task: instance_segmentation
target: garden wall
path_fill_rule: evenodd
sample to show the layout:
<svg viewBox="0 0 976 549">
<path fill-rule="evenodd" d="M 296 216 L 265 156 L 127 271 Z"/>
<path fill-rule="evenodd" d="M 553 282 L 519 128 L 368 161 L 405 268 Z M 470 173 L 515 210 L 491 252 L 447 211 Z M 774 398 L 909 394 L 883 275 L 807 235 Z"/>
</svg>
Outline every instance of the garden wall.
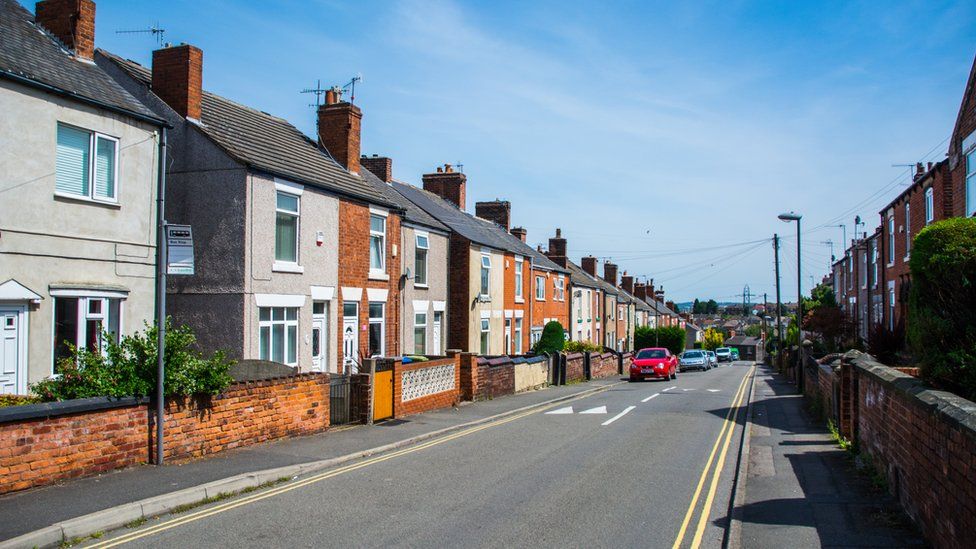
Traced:
<svg viewBox="0 0 976 549">
<path fill-rule="evenodd" d="M 568 353 L 565 355 L 566 359 L 566 383 L 585 381 L 584 364 L 584 355 L 581 353 Z"/>
<path fill-rule="evenodd" d="M 532 362 L 523 359 L 517 360 L 514 365 L 515 385 L 515 392 L 520 392 L 542 388 L 548 384 L 549 376 L 549 361 L 542 357 L 536 357 L 539 359 Z"/>
<path fill-rule="evenodd" d="M 618 375 L 618 357 L 615 353 L 592 353 L 590 358 L 591 362 L 591 377 L 594 379 L 612 377 Z"/>
<path fill-rule="evenodd" d="M 394 416 L 399 418 L 405 416 L 457 405 L 460 400 L 461 372 L 459 355 L 455 354 L 450 357 L 406 364 L 396 361 L 394 365 Z"/>
</svg>

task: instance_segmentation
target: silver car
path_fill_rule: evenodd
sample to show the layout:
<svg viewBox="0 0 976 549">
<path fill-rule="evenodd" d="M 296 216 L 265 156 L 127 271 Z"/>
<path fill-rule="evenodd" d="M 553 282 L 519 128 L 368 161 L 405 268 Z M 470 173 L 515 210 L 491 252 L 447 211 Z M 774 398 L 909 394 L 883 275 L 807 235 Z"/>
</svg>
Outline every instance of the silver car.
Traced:
<svg viewBox="0 0 976 549">
<path fill-rule="evenodd" d="M 709 361 L 710 367 L 717 367 L 718 363 L 718 359 L 716 353 L 713 351 L 705 351 Z"/>
<path fill-rule="evenodd" d="M 683 372 L 690 369 L 705 370 L 710 369 L 710 363 L 705 351 L 697 350 L 685 350 L 679 357 L 679 370 Z"/>
</svg>

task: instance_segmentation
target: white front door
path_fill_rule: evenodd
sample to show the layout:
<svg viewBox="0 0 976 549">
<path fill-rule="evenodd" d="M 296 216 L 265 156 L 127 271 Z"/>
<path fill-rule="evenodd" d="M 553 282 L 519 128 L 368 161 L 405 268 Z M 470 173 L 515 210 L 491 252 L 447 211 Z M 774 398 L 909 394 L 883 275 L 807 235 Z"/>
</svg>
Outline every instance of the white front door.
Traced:
<svg viewBox="0 0 976 549">
<path fill-rule="evenodd" d="M 21 378 L 25 372 L 24 353 L 26 342 L 26 327 L 21 327 L 22 309 L 0 309 L 0 394 L 26 394 L 26 388 Z"/>
<path fill-rule="evenodd" d="M 359 360 L 358 349 L 358 304 L 354 303 L 344 303 L 343 330 L 343 343 L 344 373 L 348 373 L 358 371 L 358 364 Z"/>
<path fill-rule="evenodd" d="M 433 341 L 434 353 L 438 355 L 444 354 L 441 345 L 441 329 L 443 313 L 444 312 L 434 311 L 433 328 Z"/>
<path fill-rule="evenodd" d="M 327 303 L 323 302 L 313 302 L 312 330 L 311 338 L 312 348 L 312 371 L 319 372 L 326 371 L 329 361 L 328 343 L 329 341 L 327 325 Z"/>
</svg>

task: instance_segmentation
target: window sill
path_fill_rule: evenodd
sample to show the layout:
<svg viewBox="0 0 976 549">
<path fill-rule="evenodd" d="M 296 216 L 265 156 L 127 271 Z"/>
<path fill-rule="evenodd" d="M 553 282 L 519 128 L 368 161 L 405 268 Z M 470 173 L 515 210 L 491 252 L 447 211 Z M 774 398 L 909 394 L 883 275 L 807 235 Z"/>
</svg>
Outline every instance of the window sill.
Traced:
<svg viewBox="0 0 976 549">
<path fill-rule="evenodd" d="M 120 209 L 121 207 L 118 201 L 98 200 L 83 196 L 61 193 L 55 193 L 54 196 L 55 200 L 59 201 L 83 203 L 97 206 L 101 206 L 114 209 Z"/>
<path fill-rule="evenodd" d="M 304 273 L 304 269 L 301 265 L 294 263 L 278 262 L 276 261 L 272 267 L 272 271 L 275 272 L 294 273 L 299 274 Z"/>
<path fill-rule="evenodd" d="M 910 255 L 907 255 L 903 257 L 903 261 L 906 262 L 908 262 L 910 259 Z"/>
<path fill-rule="evenodd" d="M 390 278 L 388 274 L 384 272 L 372 271 L 372 269 L 369 273 L 368 278 L 370 280 L 374 280 L 389 281 Z"/>
<path fill-rule="evenodd" d="M 416 289 L 428 290 L 429 288 L 430 287 L 426 284 L 414 284 L 414 286 L 412 286 Z"/>
<path fill-rule="evenodd" d="M 523 297 L 515 297 L 515 303 L 524 303 L 525 301 Z"/>
</svg>

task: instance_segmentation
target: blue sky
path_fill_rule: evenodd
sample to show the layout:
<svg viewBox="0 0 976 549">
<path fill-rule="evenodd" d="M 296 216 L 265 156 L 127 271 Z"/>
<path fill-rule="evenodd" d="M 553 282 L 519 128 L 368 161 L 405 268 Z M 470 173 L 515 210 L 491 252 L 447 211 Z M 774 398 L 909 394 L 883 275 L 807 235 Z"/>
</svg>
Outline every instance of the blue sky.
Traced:
<svg viewBox="0 0 976 549">
<path fill-rule="evenodd" d="M 705 296 L 734 301 L 747 283 L 753 292 L 773 291 L 772 246 L 760 240 L 796 231 L 775 218 L 783 210 L 804 214 L 804 291 L 827 271 L 830 251 L 821 241 L 833 240 L 839 256 L 841 228 L 821 226 L 846 222 L 850 239 L 857 213 L 875 228 L 879 209 L 904 188 L 908 172 L 891 165 L 942 159 L 976 49 L 976 10 L 962 2 L 583 2 L 321 1 L 283 2 L 173 1 L 101 1 L 97 5 L 96 45 L 148 65 L 155 44 L 149 36 L 116 34 L 115 30 L 145 28 L 158 21 L 171 42 L 189 42 L 204 50 L 204 86 L 209 90 L 288 119 L 311 136 L 315 130 L 311 96 L 297 93 L 321 78 L 323 85 L 340 84 L 361 73 L 356 102 L 363 110 L 363 153 L 393 156 L 395 177 L 412 183 L 441 163 L 462 161 L 468 178 L 469 212 L 476 200 L 507 199 L 513 203 L 513 223 L 527 227 L 530 244 L 543 243 L 560 226 L 574 261 L 587 254 L 611 258 L 631 274 L 655 278 L 675 301 Z M 795 299 L 795 236 L 783 243 L 784 299 Z"/>
</svg>

